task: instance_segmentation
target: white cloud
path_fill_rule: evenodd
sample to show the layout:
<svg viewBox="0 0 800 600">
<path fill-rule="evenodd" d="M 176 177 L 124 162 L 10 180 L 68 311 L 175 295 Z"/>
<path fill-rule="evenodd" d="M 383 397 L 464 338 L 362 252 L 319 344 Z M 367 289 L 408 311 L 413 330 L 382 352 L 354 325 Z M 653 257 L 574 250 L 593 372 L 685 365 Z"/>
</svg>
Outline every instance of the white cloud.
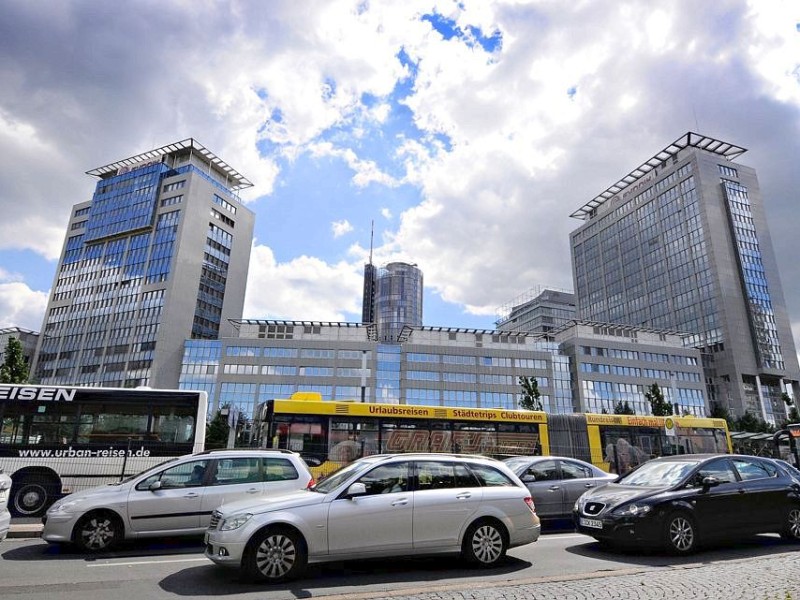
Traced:
<svg viewBox="0 0 800 600">
<path fill-rule="evenodd" d="M 344 262 L 329 264 L 317 258 L 306 256 L 300 256 L 286 263 L 276 262 L 273 252 L 268 246 L 254 245 L 252 252 L 244 314 L 248 318 L 331 321 L 335 322 L 349 320 L 346 313 L 359 314 L 361 309 L 362 279 L 355 267 Z"/>
<path fill-rule="evenodd" d="M 331 224 L 331 228 L 335 239 L 341 236 L 353 231 L 353 226 L 345 218 L 344 220 L 336 221 Z"/>
<path fill-rule="evenodd" d="M 42 320 L 47 304 L 48 293 L 32 290 L 25 284 L 21 282 L 0 282 L 0 327 L 19 327 L 39 332 L 42 325 Z"/>
<path fill-rule="evenodd" d="M 390 209 L 385 207 L 381 209 L 380 213 L 383 218 L 387 220 L 391 220 L 393 217 L 393 215 Z"/>
</svg>

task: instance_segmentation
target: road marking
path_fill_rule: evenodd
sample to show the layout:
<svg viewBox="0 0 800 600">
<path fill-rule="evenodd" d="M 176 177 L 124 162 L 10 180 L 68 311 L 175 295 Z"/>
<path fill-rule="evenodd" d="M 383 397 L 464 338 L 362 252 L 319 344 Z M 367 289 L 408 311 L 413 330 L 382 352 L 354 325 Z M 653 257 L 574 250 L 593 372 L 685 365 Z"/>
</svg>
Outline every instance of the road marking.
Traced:
<svg viewBox="0 0 800 600">
<path fill-rule="evenodd" d="M 198 557 L 196 558 L 172 559 L 141 561 L 122 562 L 96 563 L 90 563 L 85 566 L 90 567 L 106 567 L 129 566 L 134 566 L 155 564 L 174 563 L 197 562 L 210 562 L 206 557 Z"/>
</svg>

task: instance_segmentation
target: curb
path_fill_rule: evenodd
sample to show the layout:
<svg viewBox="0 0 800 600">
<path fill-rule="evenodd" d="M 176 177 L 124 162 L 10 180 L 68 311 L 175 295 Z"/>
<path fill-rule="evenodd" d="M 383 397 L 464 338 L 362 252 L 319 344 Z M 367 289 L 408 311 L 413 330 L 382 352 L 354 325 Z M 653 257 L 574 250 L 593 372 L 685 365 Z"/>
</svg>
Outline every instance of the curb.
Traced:
<svg viewBox="0 0 800 600">
<path fill-rule="evenodd" d="M 43 526 L 38 524 L 12 524 L 7 535 L 7 539 L 14 538 L 36 538 L 41 537 Z"/>
</svg>

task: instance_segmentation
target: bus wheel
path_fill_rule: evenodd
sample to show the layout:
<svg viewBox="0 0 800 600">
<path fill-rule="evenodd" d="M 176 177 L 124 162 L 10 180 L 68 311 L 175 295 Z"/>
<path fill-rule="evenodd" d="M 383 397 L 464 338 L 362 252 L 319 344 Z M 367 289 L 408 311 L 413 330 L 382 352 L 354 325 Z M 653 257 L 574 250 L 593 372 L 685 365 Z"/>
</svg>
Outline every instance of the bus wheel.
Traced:
<svg viewBox="0 0 800 600">
<path fill-rule="evenodd" d="M 109 512 L 98 511 L 89 513 L 80 519 L 75 528 L 73 539 L 75 544 L 82 550 L 88 552 L 96 552 L 110 549 L 121 540 L 123 534 L 122 525 L 116 515 Z"/>
<path fill-rule="evenodd" d="M 16 516 L 27 517 L 41 516 L 55 499 L 57 484 L 50 479 L 40 476 L 26 476 L 12 487 L 11 498 L 11 510 Z"/>
</svg>

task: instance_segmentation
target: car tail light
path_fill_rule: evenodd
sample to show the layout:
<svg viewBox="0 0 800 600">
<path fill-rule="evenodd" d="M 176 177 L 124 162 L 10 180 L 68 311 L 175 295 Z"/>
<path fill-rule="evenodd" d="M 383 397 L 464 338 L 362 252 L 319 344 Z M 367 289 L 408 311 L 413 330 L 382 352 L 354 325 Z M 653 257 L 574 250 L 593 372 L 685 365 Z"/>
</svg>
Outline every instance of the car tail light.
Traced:
<svg viewBox="0 0 800 600">
<path fill-rule="evenodd" d="M 313 487 L 316 483 L 315 479 L 312 477 L 309 481 L 306 487 L 306 489 L 309 489 Z"/>
<path fill-rule="evenodd" d="M 524 501 L 530 510 L 531 512 L 535 514 L 535 508 L 533 498 L 529 496 L 525 498 L 524 497 Z"/>
</svg>

